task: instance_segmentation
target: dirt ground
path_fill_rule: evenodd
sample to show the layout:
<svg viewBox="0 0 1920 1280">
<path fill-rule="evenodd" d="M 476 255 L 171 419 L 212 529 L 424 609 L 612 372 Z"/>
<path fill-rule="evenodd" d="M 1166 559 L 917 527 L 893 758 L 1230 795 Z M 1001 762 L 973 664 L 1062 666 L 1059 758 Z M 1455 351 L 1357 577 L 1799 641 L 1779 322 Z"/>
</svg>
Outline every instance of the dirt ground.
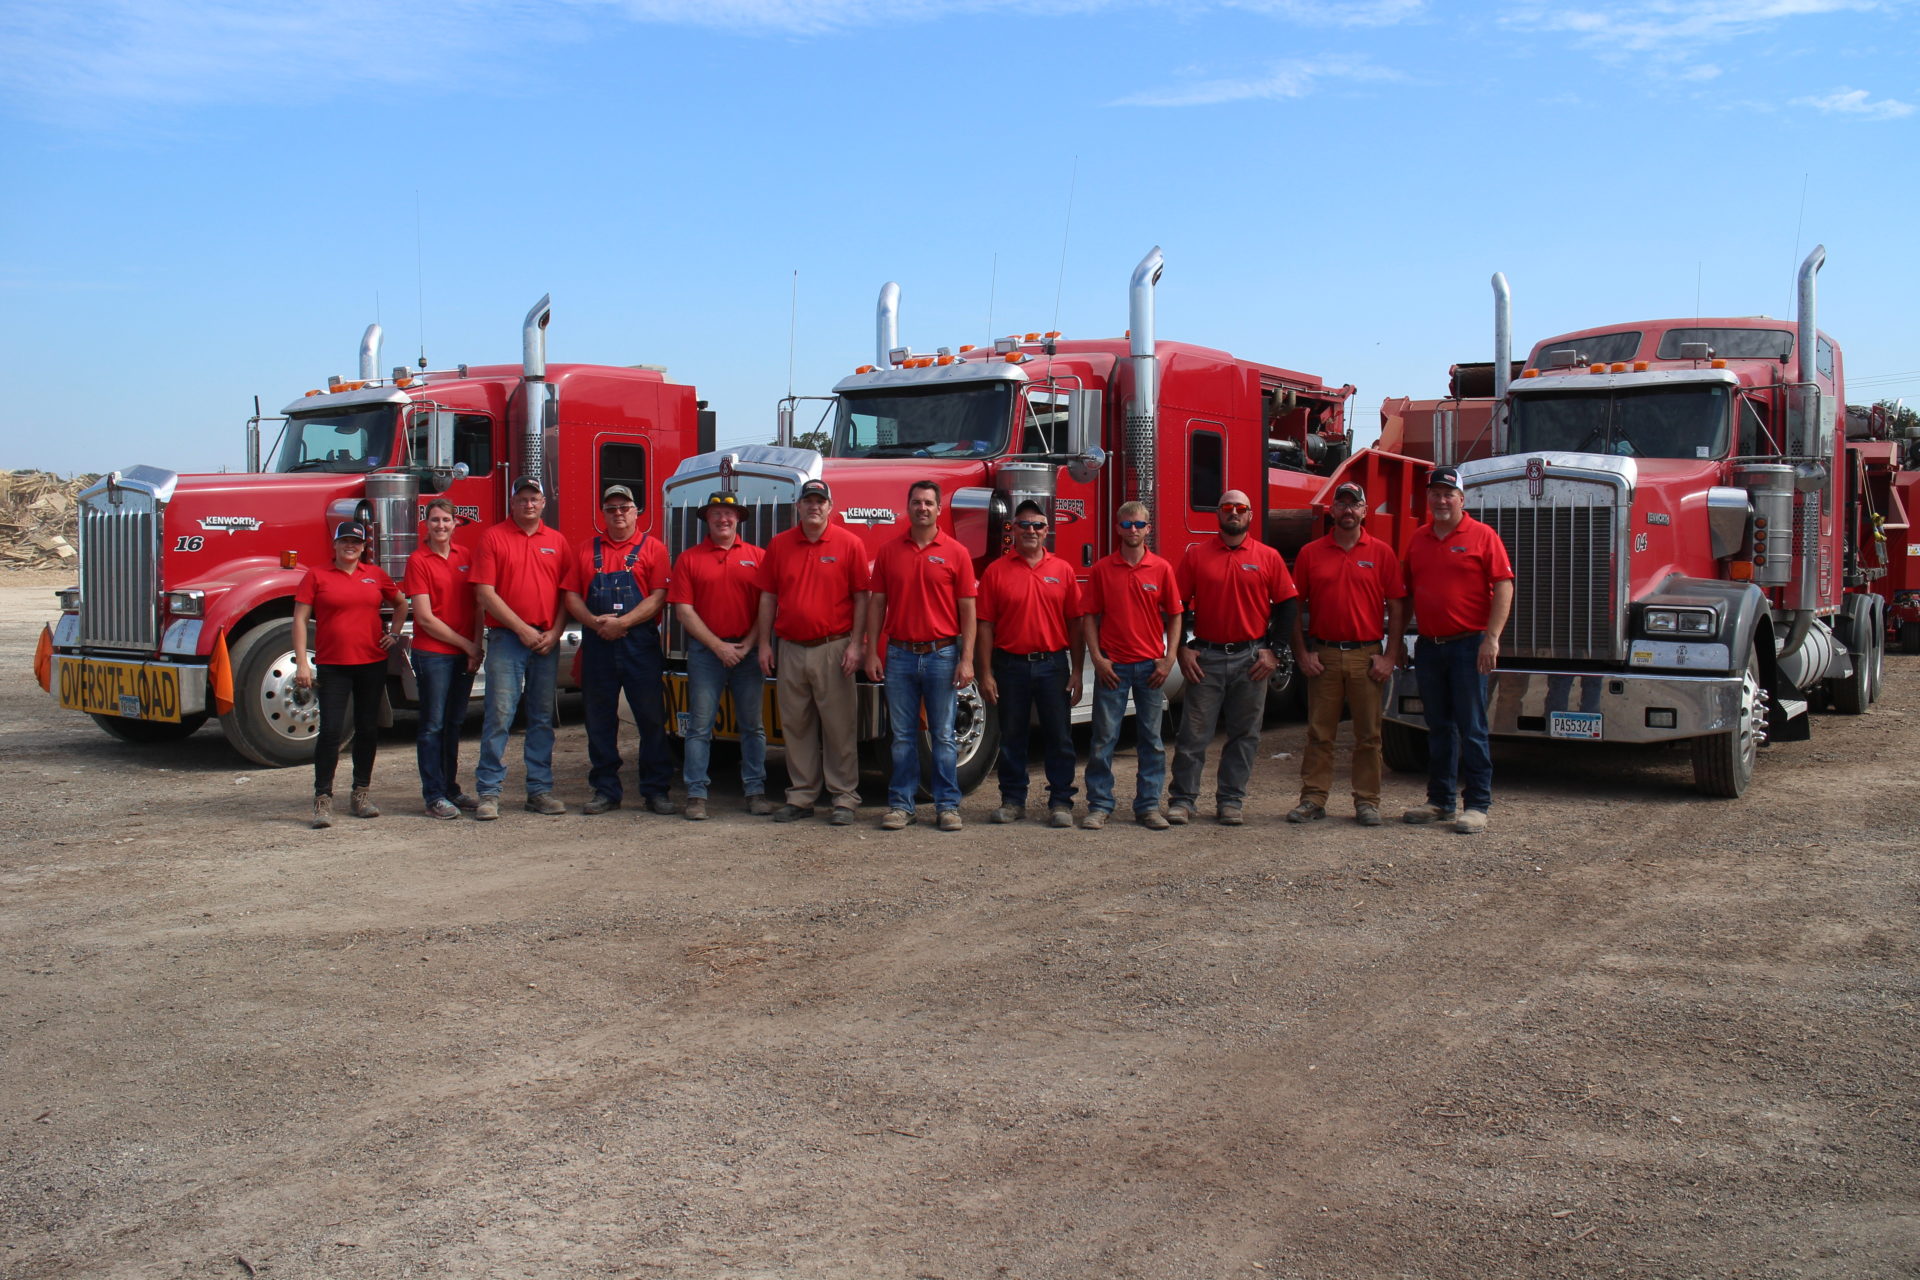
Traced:
<svg viewBox="0 0 1920 1280">
<path fill-rule="evenodd" d="M 1913 759 L 1920 754 L 1920 658 L 1889 657 L 1886 699 L 1866 718 L 1821 717 L 1813 741 L 1768 749 L 1744 801 L 1696 797 L 1684 755 L 1574 746 L 1499 750 L 1493 830 L 1478 838 L 1401 825 L 1288 827 L 1303 730 L 1284 724 L 1265 734 L 1247 828 L 1088 832 L 988 826 L 989 794 L 969 797 L 964 834 L 773 826 L 737 813 L 738 780 L 705 825 L 623 811 L 585 819 L 583 736 L 572 716 L 556 764 L 572 815 L 440 824 L 419 815 L 405 733 L 385 737 L 375 787 L 388 816 L 308 831 L 309 774 L 246 767 L 213 727 L 167 750 L 128 747 L 54 705 L 27 674 L 53 579 L 0 585 L 0 938 L 4 938 L 0 1274 L 10 1277 L 1340 1277 L 1879 1277 L 1920 1274 Z M 1420 801 L 1417 780 L 1390 777 L 1389 809 Z"/>
</svg>

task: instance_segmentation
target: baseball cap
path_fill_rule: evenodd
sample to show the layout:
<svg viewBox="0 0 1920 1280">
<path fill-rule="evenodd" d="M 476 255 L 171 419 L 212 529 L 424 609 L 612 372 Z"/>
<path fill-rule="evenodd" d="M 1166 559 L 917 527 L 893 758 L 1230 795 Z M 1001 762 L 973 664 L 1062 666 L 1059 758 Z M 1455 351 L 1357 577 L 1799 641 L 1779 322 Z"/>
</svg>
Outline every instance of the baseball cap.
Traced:
<svg viewBox="0 0 1920 1280">
<path fill-rule="evenodd" d="M 540 480 L 533 476 L 522 476 L 513 486 L 512 493 L 516 495 L 529 489 L 545 494 L 544 486 Z"/>
<path fill-rule="evenodd" d="M 1457 467 L 1449 466 L 1440 466 L 1433 469 L 1428 478 L 1427 487 L 1447 487 L 1464 492 L 1463 487 L 1459 479 Z"/>
<path fill-rule="evenodd" d="M 628 486 L 615 484 L 607 487 L 602 496 L 602 505 L 604 506 L 614 499 L 623 498 L 629 502 L 636 502 L 635 496 Z"/>
<path fill-rule="evenodd" d="M 750 513 L 749 509 L 742 504 L 738 493 L 727 491 L 714 491 L 709 494 L 704 504 L 696 510 L 696 516 L 703 518 L 712 507 L 719 506 L 733 510 L 740 518 L 745 519 Z"/>
<path fill-rule="evenodd" d="M 366 525 L 358 521 L 349 520 L 341 522 L 334 528 L 333 539 L 338 540 L 344 538 L 356 539 L 364 542 L 370 540 L 370 535 Z"/>
<path fill-rule="evenodd" d="M 1334 498 L 1336 502 L 1348 502 L 1361 505 L 1365 505 L 1366 499 L 1364 488 L 1357 483 L 1347 482 L 1340 485 L 1335 489 Z"/>
<path fill-rule="evenodd" d="M 816 496 L 831 501 L 831 491 L 825 480 L 811 479 L 802 484 L 796 500 Z"/>
</svg>

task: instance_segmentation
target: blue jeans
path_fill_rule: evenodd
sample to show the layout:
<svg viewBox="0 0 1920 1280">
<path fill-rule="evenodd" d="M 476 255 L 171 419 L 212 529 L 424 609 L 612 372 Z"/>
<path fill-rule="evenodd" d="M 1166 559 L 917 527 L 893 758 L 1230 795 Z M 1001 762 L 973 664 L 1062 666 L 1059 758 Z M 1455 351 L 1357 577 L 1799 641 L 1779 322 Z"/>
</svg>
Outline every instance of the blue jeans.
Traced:
<svg viewBox="0 0 1920 1280">
<path fill-rule="evenodd" d="M 442 799 L 449 800 L 460 792 L 457 774 L 460 734 L 467 713 L 474 676 L 467 669 L 466 655 L 412 650 L 410 657 L 416 679 L 418 700 L 417 759 L 423 798 L 429 806 Z"/>
<path fill-rule="evenodd" d="M 732 693 L 741 752 L 741 778 L 745 795 L 764 795 L 766 780 L 766 738 L 761 719 L 765 684 L 756 658 L 752 654 L 729 669 L 708 648 L 690 639 L 687 649 L 689 720 L 684 746 L 684 775 L 688 798 L 700 798 L 708 795 L 711 743 L 722 691 Z"/>
<path fill-rule="evenodd" d="M 1480 674 L 1477 664 L 1482 635 L 1476 633 L 1443 644 L 1421 638 L 1414 652 L 1414 671 L 1429 733 L 1429 803 L 1446 810 L 1454 807 L 1456 774 L 1464 809 L 1486 812 L 1490 809 L 1492 776 L 1485 677 Z"/>
<path fill-rule="evenodd" d="M 1134 703 L 1138 761 L 1138 770 L 1133 811 L 1139 815 L 1159 808 L 1166 775 L 1166 757 L 1162 739 L 1162 724 L 1166 700 L 1164 689 L 1148 687 L 1156 665 L 1151 659 L 1138 662 L 1113 664 L 1120 681 L 1117 688 L 1107 689 L 1096 679 L 1093 686 L 1092 737 L 1085 775 L 1089 810 L 1110 813 L 1115 809 L 1113 759 L 1130 692 Z"/>
<path fill-rule="evenodd" d="M 664 661 L 656 628 L 649 624 L 636 629 L 616 642 L 606 642 L 590 632 L 582 636 L 582 663 L 583 717 L 587 734 L 589 766 L 588 783 L 593 793 L 617 801 L 624 797 L 620 774 L 623 762 L 618 749 L 618 705 L 623 694 L 632 712 L 639 735 L 638 792 L 647 799 L 668 796 L 673 768 L 666 739 L 663 676 Z"/>
<path fill-rule="evenodd" d="M 993 675 L 998 687 L 1001 738 L 998 762 L 999 787 L 1003 804 L 1025 807 L 1028 791 L 1030 721 L 1037 712 L 1050 807 L 1071 807 L 1076 791 L 1074 780 L 1076 758 L 1072 740 L 1068 686 L 1071 665 L 1064 650 L 1038 662 L 996 650 L 991 657 Z"/>
<path fill-rule="evenodd" d="M 511 631 L 504 628 L 490 628 L 485 659 L 486 683 L 481 751 L 474 775 L 480 796 L 499 796 L 505 779 L 505 748 L 515 714 L 524 700 L 528 718 L 523 747 L 528 796 L 551 792 L 558 658 L 558 646 L 546 655 L 535 654 Z"/>
<path fill-rule="evenodd" d="M 957 750 L 954 736 L 958 694 L 952 683 L 958 660 L 958 646 L 948 645 L 928 654 L 916 654 L 898 645 L 890 645 L 886 656 L 885 683 L 891 734 L 891 773 L 888 795 L 889 806 L 912 815 L 921 779 L 918 742 L 922 705 L 932 746 L 932 796 L 937 810 L 956 809 L 962 799 L 957 780 Z"/>
</svg>

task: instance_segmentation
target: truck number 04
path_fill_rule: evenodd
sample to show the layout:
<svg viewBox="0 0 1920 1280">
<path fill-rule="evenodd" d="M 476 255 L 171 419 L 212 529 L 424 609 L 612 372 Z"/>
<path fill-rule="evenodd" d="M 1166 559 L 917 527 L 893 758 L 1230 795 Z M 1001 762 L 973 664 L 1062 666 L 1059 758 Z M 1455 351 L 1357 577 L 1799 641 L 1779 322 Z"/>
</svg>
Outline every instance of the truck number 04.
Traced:
<svg viewBox="0 0 1920 1280">
<path fill-rule="evenodd" d="M 180 535 L 177 539 L 173 549 L 177 552 L 198 552 L 204 547 L 204 537 L 200 535 Z"/>
</svg>

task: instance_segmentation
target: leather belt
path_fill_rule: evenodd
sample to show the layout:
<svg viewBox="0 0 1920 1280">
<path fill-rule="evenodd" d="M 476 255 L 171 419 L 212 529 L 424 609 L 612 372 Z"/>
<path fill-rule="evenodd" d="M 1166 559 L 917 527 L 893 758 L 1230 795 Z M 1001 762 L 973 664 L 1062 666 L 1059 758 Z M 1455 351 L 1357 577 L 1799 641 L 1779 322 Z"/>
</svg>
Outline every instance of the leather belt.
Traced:
<svg viewBox="0 0 1920 1280">
<path fill-rule="evenodd" d="M 1233 654 L 1245 652 L 1265 646 L 1264 638 L 1238 642 L 1214 642 L 1196 639 L 1190 643 L 1190 647 L 1201 650 Z"/>
<path fill-rule="evenodd" d="M 1475 630 L 1466 632 L 1442 636 L 1421 636 L 1420 639 L 1424 642 L 1440 644 L 1452 643 L 1471 638 L 1478 638 L 1484 636 L 1484 630 Z"/>
<path fill-rule="evenodd" d="M 1360 641 L 1337 641 L 1315 638 L 1310 641 L 1315 647 L 1328 648 L 1344 651 L 1352 651 L 1379 647 L 1384 643 L 1380 640 Z"/>
<path fill-rule="evenodd" d="M 742 635 L 734 637 L 716 637 L 720 643 L 727 644 L 738 644 L 745 640 L 748 636 Z"/>
<path fill-rule="evenodd" d="M 1021 653 L 1003 649 L 996 649 L 994 654 L 1009 660 L 1036 663 L 1045 661 L 1066 655 L 1067 650 L 1037 651 L 1025 653 Z"/>
<path fill-rule="evenodd" d="M 958 644 L 957 635 L 928 641 L 913 641 L 889 640 L 890 647 L 897 647 L 914 654 L 923 655 L 935 653 L 938 649 Z"/>
<path fill-rule="evenodd" d="M 797 640 L 785 637 L 781 638 L 800 647 L 810 648 L 817 647 L 845 638 L 850 635 L 850 630 L 809 640 Z"/>
</svg>

